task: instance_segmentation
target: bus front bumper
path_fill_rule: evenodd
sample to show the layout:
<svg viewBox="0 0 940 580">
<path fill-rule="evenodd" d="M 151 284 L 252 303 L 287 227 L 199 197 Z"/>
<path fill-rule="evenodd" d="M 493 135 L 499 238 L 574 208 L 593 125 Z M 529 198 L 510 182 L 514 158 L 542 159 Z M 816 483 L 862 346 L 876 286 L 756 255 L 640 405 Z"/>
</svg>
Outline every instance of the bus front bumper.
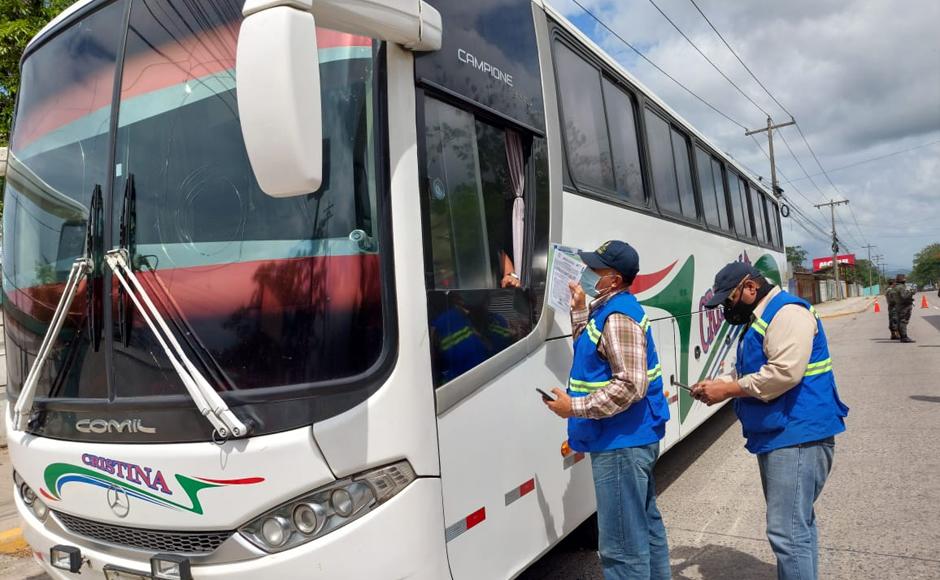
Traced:
<svg viewBox="0 0 940 580">
<path fill-rule="evenodd" d="M 366 516 L 316 540 L 281 553 L 261 556 L 255 559 L 226 564 L 192 566 L 192 579 L 256 580 L 260 578 L 279 580 L 323 578 L 335 579 L 388 578 L 440 579 L 450 577 L 445 548 L 443 516 L 441 512 L 441 487 L 439 479 L 419 478 L 385 504 Z M 18 493 L 14 493 L 17 508 L 22 518 L 24 535 L 32 549 L 34 557 L 51 577 L 58 580 L 105 580 L 105 566 L 139 573 L 150 579 L 149 555 L 142 552 L 139 559 L 117 557 L 84 538 L 50 531 L 22 503 Z M 49 561 L 50 549 L 57 545 L 79 547 L 84 562 L 78 574 L 52 567 Z"/>
</svg>

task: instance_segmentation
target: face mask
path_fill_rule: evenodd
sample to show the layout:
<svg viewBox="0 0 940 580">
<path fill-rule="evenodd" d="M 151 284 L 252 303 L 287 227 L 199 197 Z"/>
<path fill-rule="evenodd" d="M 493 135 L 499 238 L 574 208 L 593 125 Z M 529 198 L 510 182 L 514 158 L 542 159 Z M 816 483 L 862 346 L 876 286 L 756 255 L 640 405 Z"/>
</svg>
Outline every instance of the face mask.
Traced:
<svg viewBox="0 0 940 580">
<path fill-rule="evenodd" d="M 739 298 L 738 302 L 732 305 L 730 297 L 724 303 L 723 314 L 726 321 L 732 325 L 748 324 L 756 307 L 773 288 L 772 284 L 764 284 L 757 292 L 754 302 L 751 304 L 746 304 Z"/>
<path fill-rule="evenodd" d="M 726 321 L 731 325 L 740 325 L 748 323 L 756 306 L 757 302 L 749 305 L 740 300 L 735 304 L 731 305 L 731 299 L 727 299 L 723 305 L 723 314 Z"/>
<path fill-rule="evenodd" d="M 599 295 L 596 286 L 601 279 L 599 275 L 589 268 L 585 268 L 581 275 L 579 282 L 586 295 L 590 296 L 591 298 L 595 298 Z"/>
</svg>

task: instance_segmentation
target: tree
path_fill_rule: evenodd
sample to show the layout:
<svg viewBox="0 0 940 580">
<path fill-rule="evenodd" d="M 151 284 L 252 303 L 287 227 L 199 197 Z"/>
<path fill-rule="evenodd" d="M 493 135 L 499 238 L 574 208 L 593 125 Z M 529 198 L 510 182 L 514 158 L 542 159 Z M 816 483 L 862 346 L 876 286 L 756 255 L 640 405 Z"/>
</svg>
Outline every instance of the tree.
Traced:
<svg viewBox="0 0 940 580">
<path fill-rule="evenodd" d="M 9 142 L 9 135 L 20 78 L 20 59 L 30 39 L 42 29 L 49 21 L 74 2 L 74 0 L 0 0 L 0 147 Z"/>
<path fill-rule="evenodd" d="M 940 243 L 934 243 L 927 246 L 915 255 L 913 262 L 913 268 L 908 280 L 920 286 L 935 282 L 940 281 Z"/>
<path fill-rule="evenodd" d="M 849 267 L 844 269 L 847 281 L 855 282 L 864 287 L 869 286 L 869 279 L 872 285 L 881 283 L 881 272 L 878 267 L 866 259 L 858 259 L 853 267 Z"/>
<path fill-rule="evenodd" d="M 786 246 L 786 256 L 788 264 L 790 264 L 793 271 L 801 271 L 805 270 L 804 263 L 808 256 L 808 253 L 800 246 Z"/>
</svg>

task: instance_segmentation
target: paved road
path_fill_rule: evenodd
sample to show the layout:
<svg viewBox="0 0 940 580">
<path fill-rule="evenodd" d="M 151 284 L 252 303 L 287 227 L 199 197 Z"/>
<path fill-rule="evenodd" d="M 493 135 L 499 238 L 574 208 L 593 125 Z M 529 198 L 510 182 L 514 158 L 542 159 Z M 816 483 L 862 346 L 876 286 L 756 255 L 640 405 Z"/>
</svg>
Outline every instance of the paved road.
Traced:
<svg viewBox="0 0 940 580">
<path fill-rule="evenodd" d="M 834 471 L 817 506 L 821 534 L 820 577 L 837 580 L 940 579 L 940 456 L 936 444 L 940 436 L 940 309 L 934 306 L 927 310 L 916 308 L 909 333 L 920 342 L 905 346 L 886 339 L 887 315 L 868 312 L 826 320 L 840 392 L 851 409 L 848 432 L 838 438 Z M 692 437 L 663 456 L 656 469 L 661 508 L 669 532 L 674 578 L 710 580 L 771 580 L 775 577 L 774 558 L 764 537 L 764 509 L 755 459 L 743 450 L 740 429 L 730 408 L 724 408 Z M 594 550 L 584 547 L 590 543 L 589 533 L 566 540 L 521 576 L 522 580 L 589 580 L 602 578 Z M 30 560 L 0 556 L 0 578 L 48 580 Z M 936 294 L 927 296 L 933 306 L 937 304 Z"/>
<path fill-rule="evenodd" d="M 840 394 L 851 409 L 846 433 L 838 437 L 833 472 L 816 507 L 821 536 L 820 578 L 841 580 L 940 579 L 940 453 L 936 450 L 940 434 L 940 310 L 935 293 L 927 295 L 932 307 L 921 310 L 919 294 L 909 332 L 919 343 L 904 345 L 884 339 L 888 334 L 883 298 L 881 314 L 865 313 L 826 320 Z M 764 507 L 756 461 L 743 449 L 740 429 L 730 408 L 723 409 L 691 439 L 683 442 L 661 459 L 656 470 L 662 510 L 670 542 L 674 578 L 712 580 L 770 580 L 776 578 L 773 555 L 764 537 Z M 602 579 L 595 553 L 572 542 L 562 543 L 522 575 L 521 580 Z"/>
</svg>

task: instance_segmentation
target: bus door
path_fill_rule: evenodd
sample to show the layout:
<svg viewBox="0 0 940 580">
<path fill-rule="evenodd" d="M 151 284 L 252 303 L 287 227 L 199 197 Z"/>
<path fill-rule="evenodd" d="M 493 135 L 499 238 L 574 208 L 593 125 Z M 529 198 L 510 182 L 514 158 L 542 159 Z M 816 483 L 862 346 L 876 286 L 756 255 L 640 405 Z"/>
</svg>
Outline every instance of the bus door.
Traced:
<svg viewBox="0 0 940 580">
<path fill-rule="evenodd" d="M 678 329 L 674 318 L 670 317 L 651 321 L 651 329 L 662 369 L 662 375 L 664 395 L 669 403 L 670 418 L 667 424 L 666 433 L 662 445 L 663 450 L 679 439 L 679 424 L 678 387 L 673 386 L 672 379 L 679 380 L 679 368 L 677 362 Z M 648 309 L 651 318 L 655 318 L 654 310 Z"/>
</svg>

